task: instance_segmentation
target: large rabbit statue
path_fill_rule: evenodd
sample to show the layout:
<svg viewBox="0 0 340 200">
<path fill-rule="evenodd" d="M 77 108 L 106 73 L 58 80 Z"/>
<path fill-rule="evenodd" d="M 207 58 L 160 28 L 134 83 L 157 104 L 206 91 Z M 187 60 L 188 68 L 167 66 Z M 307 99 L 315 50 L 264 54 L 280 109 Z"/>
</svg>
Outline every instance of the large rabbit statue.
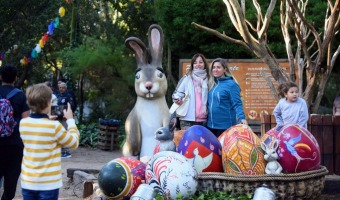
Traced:
<svg viewBox="0 0 340 200">
<path fill-rule="evenodd" d="M 146 156 L 152 156 L 157 142 L 154 135 L 155 132 L 158 128 L 163 127 L 168 124 L 169 118 L 169 109 L 165 97 L 167 89 L 167 80 L 162 67 L 163 39 L 163 32 L 160 26 L 154 24 L 149 27 L 148 34 L 149 47 L 147 48 L 143 42 L 138 38 L 134 37 L 130 37 L 126 39 L 125 44 L 128 47 L 134 52 L 137 64 L 137 68 L 135 72 L 135 91 L 137 95 L 137 99 L 134 107 L 129 114 L 125 123 L 126 141 L 123 147 L 123 155 L 129 157 L 134 156 L 140 158 Z"/>
</svg>

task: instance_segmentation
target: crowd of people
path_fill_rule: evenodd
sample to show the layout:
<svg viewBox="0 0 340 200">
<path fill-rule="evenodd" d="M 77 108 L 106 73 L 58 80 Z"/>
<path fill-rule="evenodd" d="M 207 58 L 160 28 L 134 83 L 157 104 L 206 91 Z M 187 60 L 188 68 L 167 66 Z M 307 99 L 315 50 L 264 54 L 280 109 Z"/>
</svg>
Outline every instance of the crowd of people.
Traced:
<svg viewBox="0 0 340 200">
<path fill-rule="evenodd" d="M 32 85 L 26 89 L 26 95 L 22 90 L 9 99 L 13 109 L 13 116 L 18 121 L 10 137 L 0 137 L 0 184 L 4 189 L 1 200 L 14 199 L 18 179 L 21 173 L 21 180 L 22 192 L 24 199 L 58 199 L 59 188 L 61 187 L 61 158 L 72 157 L 66 148 L 77 148 L 79 143 L 79 133 L 73 115 L 77 106 L 74 95 L 67 87 L 66 81 L 61 78 L 58 82 L 58 90 L 54 90 L 50 82 Z M 237 81 L 229 69 L 226 60 L 221 58 L 215 58 L 209 66 L 204 54 L 197 53 L 193 56 L 190 67 L 185 75 L 180 80 L 172 96 L 173 102 L 179 105 L 184 103 L 183 99 L 187 95 L 191 96 L 188 101 L 189 106 L 185 116 L 179 116 L 179 128 L 185 130 L 194 125 L 201 125 L 207 127 L 217 138 L 229 127 L 238 124 L 247 124 L 241 98 L 241 89 Z M 273 112 L 277 122 L 277 131 L 285 124 L 294 123 L 306 128 L 309 115 L 307 105 L 304 99 L 300 98 L 298 88 L 294 82 L 279 84 L 278 91 L 281 97 Z M 17 76 L 17 68 L 11 65 L 2 66 L 0 75 L 2 84 L 0 88 L 0 97 L 5 97 L 14 89 Z M 340 106 L 339 94 L 334 104 L 334 114 L 339 114 Z M 56 115 L 55 110 L 59 111 Z"/>
<path fill-rule="evenodd" d="M 190 95 L 188 110 L 186 115 L 179 117 L 180 124 L 179 128 L 185 130 L 193 125 L 201 125 L 206 126 L 217 138 L 230 127 L 237 124 L 248 124 L 245 115 L 241 98 L 241 89 L 237 81 L 229 69 L 225 59 L 219 58 L 214 59 L 209 67 L 203 54 L 195 54 L 192 58 L 190 67 L 185 75 L 180 80 L 172 96 L 173 102 L 179 105 L 183 104 L 185 95 Z M 277 131 L 285 124 L 297 124 L 307 129 L 308 113 L 308 108 L 305 100 L 299 97 L 299 93 L 298 86 L 292 82 L 287 82 L 278 85 L 278 92 L 281 98 L 273 111 L 273 113 L 277 121 Z"/>
<path fill-rule="evenodd" d="M 53 94 L 50 83 L 43 83 L 31 85 L 26 89 L 26 93 L 20 90 L 12 97 L 8 97 L 8 94 L 15 90 L 15 84 L 18 72 L 16 67 L 10 65 L 6 65 L 0 68 L 0 75 L 2 84 L 0 87 L 0 93 L 1 99 L 9 98 L 2 102 L 4 106 L 10 106 L 12 110 L 6 118 L 7 119 L 13 117 L 16 121 L 11 124 L 6 124 L 6 127 L 12 127 L 11 134 L 7 135 L 1 134 L 0 143 L 0 187 L 3 186 L 3 192 L 1 200 L 12 200 L 15 196 L 17 183 L 20 176 L 23 199 L 27 200 L 40 199 L 45 199 L 58 200 L 59 189 L 62 185 L 61 162 L 61 157 L 71 157 L 63 152 L 61 147 L 70 148 L 77 148 L 79 144 L 79 140 L 80 136 L 73 115 L 76 105 L 74 98 L 71 93 L 67 92 L 66 82 L 59 82 L 59 91 Z M 60 115 L 53 115 L 52 110 L 52 106 L 63 106 Z"/>
</svg>

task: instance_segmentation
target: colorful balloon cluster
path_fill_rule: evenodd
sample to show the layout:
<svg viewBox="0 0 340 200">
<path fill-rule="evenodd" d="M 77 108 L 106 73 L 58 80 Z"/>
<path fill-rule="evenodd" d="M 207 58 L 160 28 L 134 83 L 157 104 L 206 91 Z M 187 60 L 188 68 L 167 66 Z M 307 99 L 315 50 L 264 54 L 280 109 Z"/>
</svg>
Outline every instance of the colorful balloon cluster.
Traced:
<svg viewBox="0 0 340 200">
<path fill-rule="evenodd" d="M 52 20 L 48 26 L 48 29 L 46 33 L 44 33 L 44 34 L 34 48 L 33 48 L 29 57 L 24 56 L 20 61 L 20 63 L 24 65 L 28 64 L 31 60 L 37 58 L 42 49 L 45 45 L 48 40 L 49 36 L 53 35 L 54 31 L 54 29 L 59 27 L 60 23 L 59 17 L 57 17 L 53 20 Z M 17 54 L 18 52 L 18 45 L 14 45 L 6 52 L 0 53 L 0 60 L 3 60 L 5 57 L 7 52 L 8 53 L 13 53 Z M 65 9 L 62 5 L 59 9 L 59 16 L 64 18 L 66 10 Z M 71 0 L 66 0 L 66 3 L 69 4 L 73 1 Z"/>
<path fill-rule="evenodd" d="M 24 57 L 24 58 L 20 60 L 20 63 L 24 65 L 28 63 L 31 59 L 34 59 L 38 57 L 38 55 L 44 47 L 47 41 L 49 36 L 53 35 L 54 31 L 54 29 L 59 27 L 60 24 L 59 17 L 56 17 L 53 21 L 52 20 L 48 26 L 48 29 L 46 33 L 44 33 L 44 34 L 36 45 L 32 50 L 30 56 L 30 58 Z M 65 15 L 65 9 L 64 7 L 60 7 L 59 10 L 59 15 L 60 17 L 64 17 Z"/>
</svg>

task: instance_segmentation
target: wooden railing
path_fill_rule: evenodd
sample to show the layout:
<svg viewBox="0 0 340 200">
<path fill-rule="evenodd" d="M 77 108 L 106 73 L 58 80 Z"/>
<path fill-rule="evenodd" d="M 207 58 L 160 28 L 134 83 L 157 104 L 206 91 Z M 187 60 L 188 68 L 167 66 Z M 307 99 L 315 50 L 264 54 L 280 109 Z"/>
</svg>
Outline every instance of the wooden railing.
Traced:
<svg viewBox="0 0 340 200">
<path fill-rule="evenodd" d="M 321 155 L 321 165 L 326 166 L 329 172 L 329 174 L 333 174 L 340 175 L 340 116 L 325 115 L 311 114 L 309 118 L 308 125 L 308 129 L 314 136 L 318 142 L 320 147 Z M 261 118 L 261 136 L 272 128 L 276 126 L 276 121 L 274 115 L 262 115 Z"/>
</svg>

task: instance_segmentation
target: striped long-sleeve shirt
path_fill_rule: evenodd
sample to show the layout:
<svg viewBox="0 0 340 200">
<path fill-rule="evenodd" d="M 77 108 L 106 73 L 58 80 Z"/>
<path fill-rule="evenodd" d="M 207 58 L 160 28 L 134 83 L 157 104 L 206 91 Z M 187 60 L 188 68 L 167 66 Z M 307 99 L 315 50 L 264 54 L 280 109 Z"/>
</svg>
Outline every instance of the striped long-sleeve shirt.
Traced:
<svg viewBox="0 0 340 200">
<path fill-rule="evenodd" d="M 72 148 L 77 148 L 79 143 L 79 132 L 73 119 L 67 119 L 68 130 L 66 130 L 59 121 L 53 120 L 49 120 L 47 115 L 43 114 L 31 114 L 30 117 L 21 120 L 19 130 L 20 130 L 20 134 L 24 144 L 24 154 L 22 163 L 21 178 L 21 187 L 30 190 L 52 190 L 62 187 L 61 154 L 61 146 Z"/>
</svg>

